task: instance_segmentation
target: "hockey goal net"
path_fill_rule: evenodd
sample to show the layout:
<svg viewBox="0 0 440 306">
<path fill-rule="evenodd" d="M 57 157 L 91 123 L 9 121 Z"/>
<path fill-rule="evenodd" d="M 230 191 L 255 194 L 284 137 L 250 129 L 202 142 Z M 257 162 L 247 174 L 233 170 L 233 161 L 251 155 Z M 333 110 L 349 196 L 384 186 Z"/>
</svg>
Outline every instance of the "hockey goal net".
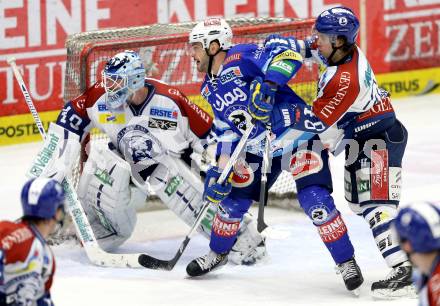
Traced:
<svg viewBox="0 0 440 306">
<path fill-rule="evenodd" d="M 66 102 L 79 95 L 100 78 L 100 72 L 109 58 L 119 52 L 128 49 L 138 51 L 144 62 L 148 76 L 156 78 L 179 88 L 194 102 L 212 114 L 212 109 L 203 99 L 200 95 L 200 86 L 204 76 L 197 72 L 195 65 L 189 54 L 188 35 L 196 23 L 192 23 L 162 24 L 157 24 L 146 26 L 100 30 L 80 33 L 69 36 L 66 42 L 67 56 L 64 96 Z M 247 19 L 241 18 L 227 20 L 233 29 L 234 43 L 262 43 L 266 36 L 273 33 L 278 33 L 284 35 L 292 35 L 302 40 L 310 34 L 314 20 L 310 19 L 266 18 L 257 18 Z M 305 100 L 309 102 L 315 97 L 318 71 L 316 65 L 305 65 L 291 83 L 292 88 Z M 288 172 L 284 172 L 280 177 L 270 191 L 278 197 L 289 195 L 295 191 L 295 183 Z M 91 138 L 91 145 L 101 144 L 105 141 L 105 137 L 97 131 L 92 131 Z M 79 176 L 79 166 L 73 176 Z"/>
</svg>

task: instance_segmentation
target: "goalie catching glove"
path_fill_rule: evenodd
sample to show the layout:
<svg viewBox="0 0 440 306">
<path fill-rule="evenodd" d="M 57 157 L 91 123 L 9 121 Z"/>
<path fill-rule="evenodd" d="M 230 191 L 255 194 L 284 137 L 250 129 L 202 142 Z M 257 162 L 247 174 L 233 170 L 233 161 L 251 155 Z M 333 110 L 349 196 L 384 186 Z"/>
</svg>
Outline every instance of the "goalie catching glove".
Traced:
<svg viewBox="0 0 440 306">
<path fill-rule="evenodd" d="M 262 78 L 258 77 L 251 83 L 250 92 L 250 96 L 248 102 L 248 111 L 251 116 L 255 119 L 261 121 L 265 123 L 269 122 L 273 106 L 272 106 L 275 96 L 277 90 L 276 86 L 272 86 L 267 83 L 263 82 Z"/>
</svg>

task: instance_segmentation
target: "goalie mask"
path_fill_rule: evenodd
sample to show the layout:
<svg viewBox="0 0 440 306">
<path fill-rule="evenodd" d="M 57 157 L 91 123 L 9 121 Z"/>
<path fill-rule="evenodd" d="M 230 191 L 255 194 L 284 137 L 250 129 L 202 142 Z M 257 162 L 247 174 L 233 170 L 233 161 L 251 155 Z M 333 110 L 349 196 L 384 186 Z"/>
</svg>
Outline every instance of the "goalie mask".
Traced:
<svg viewBox="0 0 440 306">
<path fill-rule="evenodd" d="M 144 86 L 145 72 L 144 66 L 141 59 L 137 53 L 133 51 L 127 50 L 117 54 L 107 62 L 102 72 L 102 79 L 106 93 L 105 98 L 107 106 L 111 109 L 115 109 L 123 105 L 131 94 Z"/>
</svg>

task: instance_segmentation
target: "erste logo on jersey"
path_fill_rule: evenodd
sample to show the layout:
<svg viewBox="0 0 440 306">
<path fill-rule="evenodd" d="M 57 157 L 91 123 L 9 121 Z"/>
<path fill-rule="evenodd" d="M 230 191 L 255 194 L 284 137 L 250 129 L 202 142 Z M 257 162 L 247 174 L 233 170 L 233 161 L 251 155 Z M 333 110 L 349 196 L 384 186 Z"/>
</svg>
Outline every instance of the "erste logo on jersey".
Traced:
<svg viewBox="0 0 440 306">
<path fill-rule="evenodd" d="M 230 122 L 242 133 L 243 133 L 247 130 L 248 126 L 252 119 L 250 115 L 247 111 L 247 107 L 244 105 L 235 105 L 230 107 L 225 111 L 224 115 L 226 119 Z M 251 138 L 256 134 L 257 130 L 257 126 L 254 126 L 250 136 Z"/>
<path fill-rule="evenodd" d="M 101 124 L 111 123 L 120 124 L 125 124 L 126 120 L 125 119 L 125 112 L 118 111 L 116 110 L 110 111 L 106 105 L 104 104 L 97 104 L 99 116 L 98 114 L 98 122 Z"/>
<path fill-rule="evenodd" d="M 221 84 L 225 84 L 233 80 L 238 77 L 243 77 L 243 75 L 241 72 L 240 67 L 236 66 L 234 66 L 226 69 L 220 74 L 219 79 L 221 83 Z"/>
<path fill-rule="evenodd" d="M 150 110 L 150 117 L 148 123 L 148 128 L 158 128 L 164 130 L 177 130 L 177 125 L 178 111 L 175 109 L 160 107 L 152 107 Z"/>
<path fill-rule="evenodd" d="M 169 119 L 177 120 L 178 116 L 178 111 L 174 109 L 161 107 L 152 107 L 150 110 L 150 115 L 156 117 L 168 118 Z"/>
</svg>

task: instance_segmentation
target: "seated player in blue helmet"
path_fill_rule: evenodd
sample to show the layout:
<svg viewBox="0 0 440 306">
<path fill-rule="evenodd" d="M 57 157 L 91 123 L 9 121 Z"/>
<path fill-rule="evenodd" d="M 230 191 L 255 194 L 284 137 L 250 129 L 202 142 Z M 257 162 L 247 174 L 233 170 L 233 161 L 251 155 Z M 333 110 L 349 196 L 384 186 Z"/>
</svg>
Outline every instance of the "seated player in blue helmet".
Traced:
<svg viewBox="0 0 440 306">
<path fill-rule="evenodd" d="M 393 225 L 403 250 L 407 253 L 410 260 L 413 264 L 415 268 L 413 278 L 419 290 L 420 302 L 419 306 L 433 306 L 440 305 L 440 206 L 438 203 L 420 202 L 415 202 L 401 209 L 395 219 Z"/>
<path fill-rule="evenodd" d="M 64 192 L 61 185 L 55 179 L 38 178 L 27 181 L 22 189 L 21 200 L 23 211 L 23 217 L 15 222 L 0 221 L 0 305 L 41 305 L 48 306 L 53 305 L 50 294 L 51 287 L 55 270 L 55 259 L 50 247 L 46 244 L 46 239 L 64 219 Z"/>
</svg>

